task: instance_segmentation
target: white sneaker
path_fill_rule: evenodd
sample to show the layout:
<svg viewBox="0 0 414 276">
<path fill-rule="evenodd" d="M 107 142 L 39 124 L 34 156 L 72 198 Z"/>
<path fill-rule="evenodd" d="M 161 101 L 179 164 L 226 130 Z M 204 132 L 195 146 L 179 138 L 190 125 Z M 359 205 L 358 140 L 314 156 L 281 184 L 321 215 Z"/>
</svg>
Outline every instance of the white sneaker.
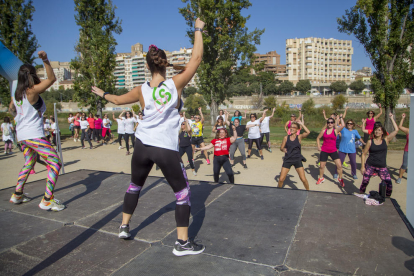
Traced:
<svg viewBox="0 0 414 276">
<path fill-rule="evenodd" d="M 76 142 L 76 139 L 74 139 L 74 142 Z"/>
<path fill-rule="evenodd" d="M 194 170 L 193 172 L 193 175 L 196 176 L 197 176 L 197 174 Z"/>
<path fill-rule="evenodd" d="M 119 145 L 118 150 L 122 149 L 122 146 L 120 146 Z"/>
<path fill-rule="evenodd" d="M 42 199 L 40 204 L 39 205 L 40 208 L 44 210 L 60 211 L 64 209 L 65 209 L 65 205 L 61 204 L 60 204 L 59 200 L 55 199 L 54 196 L 52 196 L 49 201 L 44 200 L 44 196 Z"/>
<path fill-rule="evenodd" d="M 18 196 L 14 194 L 13 194 L 9 201 L 12 203 L 17 204 L 29 202 L 32 199 L 28 198 L 25 194 L 23 194 L 19 196 Z"/>
</svg>

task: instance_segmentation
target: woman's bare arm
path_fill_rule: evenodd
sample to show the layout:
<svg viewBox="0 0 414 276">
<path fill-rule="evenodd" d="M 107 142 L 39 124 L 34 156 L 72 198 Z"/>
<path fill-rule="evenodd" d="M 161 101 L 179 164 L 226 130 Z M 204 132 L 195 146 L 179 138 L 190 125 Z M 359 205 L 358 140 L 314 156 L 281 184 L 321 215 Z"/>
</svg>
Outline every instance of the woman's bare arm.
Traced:
<svg viewBox="0 0 414 276">
<path fill-rule="evenodd" d="M 37 94 L 37 95 L 42 93 L 46 91 L 56 80 L 56 78 L 52 68 L 48 59 L 47 58 L 47 54 L 43 51 L 39 51 L 38 53 L 39 59 L 40 57 L 43 61 L 47 76 L 47 79 L 43 80 L 38 84 L 35 84 L 32 88 L 28 88 L 27 91 L 29 93 Z"/>
<path fill-rule="evenodd" d="M 110 94 L 106 94 L 105 96 L 105 100 L 106 100 L 117 105 L 120 105 L 134 103 L 139 102 L 140 98 L 142 94 L 141 90 L 141 86 L 137 86 L 127 93 L 119 96 Z M 103 96 L 105 92 L 101 89 L 95 86 L 92 87 L 92 92 L 99 96 L 103 98 Z"/>
<path fill-rule="evenodd" d="M 398 126 L 395 121 L 392 113 L 390 113 L 389 116 L 392 122 L 394 129 L 394 131 L 389 134 L 386 138 L 389 143 L 394 137 L 395 137 L 399 130 Z"/>
</svg>

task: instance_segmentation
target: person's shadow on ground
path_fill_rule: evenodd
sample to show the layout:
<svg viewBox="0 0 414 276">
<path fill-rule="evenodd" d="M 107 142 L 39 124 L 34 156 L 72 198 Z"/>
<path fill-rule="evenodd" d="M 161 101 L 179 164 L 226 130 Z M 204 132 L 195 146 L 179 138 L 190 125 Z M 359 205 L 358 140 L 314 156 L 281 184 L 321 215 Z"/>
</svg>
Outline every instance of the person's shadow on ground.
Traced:
<svg viewBox="0 0 414 276">
<path fill-rule="evenodd" d="M 414 243 L 413 241 L 403 237 L 395 236 L 393 237 L 392 238 L 392 242 L 393 246 L 402 251 L 408 256 L 410 257 L 414 257 Z M 412 259 L 405 262 L 404 265 L 409 271 L 414 272 L 414 258 L 412 258 Z"/>
<path fill-rule="evenodd" d="M 292 189 L 298 189 L 298 188 L 295 184 L 299 182 L 293 181 L 294 176 L 289 174 L 288 173 L 282 187 L 283 189 L 285 186 L 289 186 Z M 276 176 L 275 175 L 276 184 L 277 186 L 280 178 L 280 174 Z"/>
</svg>

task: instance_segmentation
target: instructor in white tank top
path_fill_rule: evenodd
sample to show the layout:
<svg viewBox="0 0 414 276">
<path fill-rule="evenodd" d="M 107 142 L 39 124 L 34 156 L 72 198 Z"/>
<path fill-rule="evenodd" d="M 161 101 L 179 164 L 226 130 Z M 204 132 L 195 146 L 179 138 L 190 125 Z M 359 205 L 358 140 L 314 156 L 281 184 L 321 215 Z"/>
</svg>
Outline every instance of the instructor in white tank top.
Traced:
<svg viewBox="0 0 414 276">
<path fill-rule="evenodd" d="M 118 96 L 109 94 L 96 87 L 92 87 L 92 92 L 117 105 L 121 105 L 140 102 L 143 112 L 143 117 L 139 124 L 135 133 L 136 138 L 131 167 L 131 181 L 124 198 L 122 225 L 119 230 L 119 238 L 130 238 L 129 225 L 130 219 L 138 203 L 139 195 L 147 177 L 154 164 L 158 165 L 176 195 L 176 207 L 175 214 L 177 229 L 177 240 L 174 246 L 173 253 L 178 256 L 198 254 L 204 251 L 205 247 L 188 239 L 188 231 L 190 212 L 190 188 L 187 178 L 185 169 L 178 151 L 179 114 L 179 110 L 182 104 L 181 95 L 183 89 L 193 77 L 202 59 L 203 53 L 203 42 L 202 35 L 204 23 L 198 18 L 195 23 L 194 44 L 191 58 L 186 67 L 171 65 L 167 60 L 165 52 L 154 45 L 150 45 L 146 56 L 147 68 L 151 71 L 152 77 L 151 81 L 136 87 L 126 94 Z M 177 70 L 183 70 L 171 79 L 166 79 L 166 70 L 167 66 L 172 66 Z"/>
</svg>

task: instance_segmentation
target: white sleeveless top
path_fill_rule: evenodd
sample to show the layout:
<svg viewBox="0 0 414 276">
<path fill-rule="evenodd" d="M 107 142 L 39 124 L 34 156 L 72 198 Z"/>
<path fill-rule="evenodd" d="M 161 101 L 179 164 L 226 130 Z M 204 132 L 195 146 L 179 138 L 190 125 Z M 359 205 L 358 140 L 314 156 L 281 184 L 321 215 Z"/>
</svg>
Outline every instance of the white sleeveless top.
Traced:
<svg viewBox="0 0 414 276">
<path fill-rule="evenodd" d="M 15 117 L 16 125 L 17 141 L 21 141 L 29 139 L 40 138 L 45 137 L 44 130 L 43 119 L 43 115 L 46 110 L 46 105 L 42 98 L 42 102 L 43 102 L 41 109 L 37 110 L 31 105 L 27 98 L 28 97 L 23 96 L 23 99 L 19 102 L 16 101 L 15 97 L 13 97 L 14 104 L 17 112 L 17 116 Z M 39 98 L 41 99 L 40 95 Z"/>
<path fill-rule="evenodd" d="M 178 109 L 176 108 L 178 99 L 178 92 L 172 79 L 168 79 L 159 87 L 150 87 L 148 82 L 142 85 L 141 89 L 145 105 L 143 112 L 143 118 L 140 122 L 136 130 L 135 135 L 143 144 L 168 149 L 178 152 L 178 135 L 180 127 L 179 123 L 180 117 Z"/>
</svg>

